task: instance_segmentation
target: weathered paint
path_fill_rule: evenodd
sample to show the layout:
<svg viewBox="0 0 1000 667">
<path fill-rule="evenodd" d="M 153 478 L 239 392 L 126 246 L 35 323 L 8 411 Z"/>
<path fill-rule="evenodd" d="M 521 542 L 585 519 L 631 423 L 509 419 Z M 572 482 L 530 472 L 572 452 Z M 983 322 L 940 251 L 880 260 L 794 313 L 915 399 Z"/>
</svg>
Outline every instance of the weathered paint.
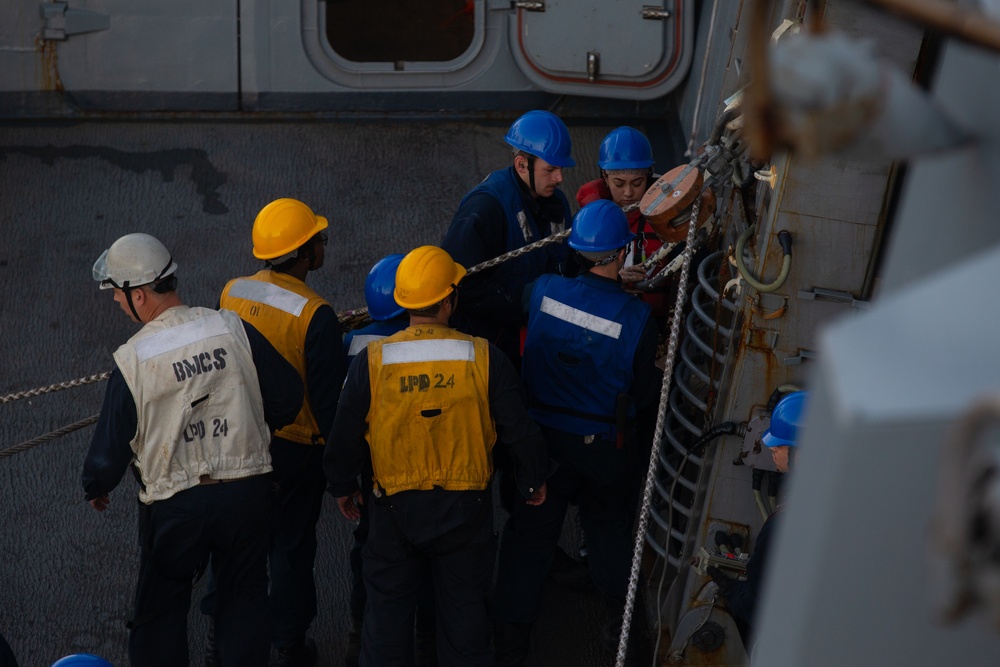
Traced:
<svg viewBox="0 0 1000 667">
<path fill-rule="evenodd" d="M 58 49 L 56 40 L 44 40 L 40 34 L 35 37 L 34 42 L 38 56 L 38 64 L 37 71 L 39 79 L 38 83 L 40 90 L 62 92 L 64 89 L 59 73 Z"/>
</svg>

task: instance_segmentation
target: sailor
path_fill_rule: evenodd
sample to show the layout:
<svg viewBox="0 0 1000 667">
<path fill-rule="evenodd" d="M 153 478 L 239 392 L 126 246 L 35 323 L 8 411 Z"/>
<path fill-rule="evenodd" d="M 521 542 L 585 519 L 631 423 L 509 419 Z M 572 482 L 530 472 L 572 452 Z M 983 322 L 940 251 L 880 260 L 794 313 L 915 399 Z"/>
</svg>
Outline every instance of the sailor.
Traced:
<svg viewBox="0 0 1000 667">
<path fill-rule="evenodd" d="M 111 663 L 98 656 L 91 654 L 73 654 L 61 658 L 51 665 L 51 667 L 113 667 Z M 3 662 L 0 665 L 6 666 Z"/>
<path fill-rule="evenodd" d="M 466 271 L 439 247 L 422 246 L 405 255 L 396 272 L 395 301 L 409 312 L 409 327 L 393 336 L 370 342 L 351 365 L 341 396 L 324 463 L 331 492 L 342 506 L 359 493 L 357 480 L 369 455 L 373 471 L 373 496 L 369 504 L 370 532 L 363 552 L 364 579 L 368 597 L 362 633 L 361 665 L 385 667 L 411 664 L 414 610 L 425 567 L 432 573 L 438 618 L 437 631 L 438 660 L 441 665 L 493 665 L 487 602 L 494 564 L 491 451 L 498 437 L 505 442 L 516 467 L 521 504 L 540 505 L 545 501 L 546 451 L 542 434 L 527 412 L 517 376 L 509 360 L 486 340 L 455 331 L 447 325 L 457 302 L 456 290 Z"/>
<path fill-rule="evenodd" d="M 563 231 L 572 218 L 567 198 L 559 187 L 563 180 L 563 169 L 574 166 L 569 131 L 561 119 L 548 111 L 534 110 L 519 117 L 509 128 L 504 140 L 513 148 L 512 166 L 493 172 L 463 198 L 443 239 L 442 246 L 463 266 L 472 266 Z M 462 289 L 462 301 L 453 324 L 461 331 L 486 338 L 507 354 L 517 366 L 520 358 L 520 330 L 523 319 L 520 304 L 521 293 L 525 285 L 544 273 L 566 271 L 567 250 L 561 242 L 531 252 L 470 277 Z"/>
<path fill-rule="evenodd" d="M 391 254 L 378 261 L 371 269 L 366 279 L 364 290 L 367 308 L 373 322 L 362 328 L 350 331 L 343 337 L 348 366 L 360 351 L 365 349 L 369 342 L 390 336 L 406 328 L 410 322 L 406 310 L 397 304 L 394 297 L 396 271 L 404 254 Z M 350 604 L 352 625 L 349 635 L 346 660 L 348 667 L 356 666 L 360 655 L 361 633 L 366 597 L 362 571 L 362 551 L 369 532 L 368 507 L 371 499 L 372 479 L 371 463 L 369 456 L 365 461 L 360 491 L 356 494 L 340 498 L 340 508 L 343 516 L 359 522 L 353 533 L 354 541 L 350 555 L 352 578 Z M 432 591 L 428 590 L 428 579 L 426 577 L 417 603 L 416 616 L 416 664 L 435 664 L 436 656 L 434 635 L 435 625 Z"/>
<path fill-rule="evenodd" d="M 600 146 L 598 164 L 601 177 L 584 184 L 577 190 L 576 199 L 580 207 L 601 199 L 612 201 L 623 208 L 639 204 L 648 189 L 656 179 L 652 167 L 654 163 L 651 145 L 647 137 L 634 127 L 622 126 L 613 130 L 604 137 Z M 636 237 L 628 249 L 625 267 L 640 264 L 660 248 L 663 244 L 637 206 L 626 213 L 629 227 Z M 654 317 L 660 318 L 666 314 L 665 294 L 661 291 L 641 294 L 641 299 L 651 306 Z M 655 268 L 664 267 L 665 261 Z"/>
<path fill-rule="evenodd" d="M 548 501 L 542 506 L 517 505 L 503 530 L 494 603 L 498 665 L 523 665 L 529 651 L 531 627 L 540 615 L 544 583 L 561 533 L 567 505 L 579 498 L 579 513 L 587 538 L 589 571 L 595 586 L 604 594 L 610 615 L 601 642 L 613 650 L 617 642 L 628 585 L 632 548 L 631 531 L 635 514 L 632 469 L 628 455 L 634 439 L 630 426 L 637 408 L 650 404 L 656 397 L 657 371 L 654 365 L 656 334 L 647 305 L 622 289 L 617 277 L 634 236 L 619 205 L 603 199 L 583 207 L 574 220 L 569 244 L 590 268 L 575 279 L 546 274 L 535 282 L 525 302 L 528 318 L 522 373 L 531 414 L 542 427 L 551 455 L 559 466 L 548 480 Z"/>
<path fill-rule="evenodd" d="M 406 310 L 397 304 L 394 297 L 395 273 L 404 254 L 390 254 L 376 262 L 369 272 L 365 282 L 364 291 L 368 313 L 373 321 L 364 327 L 347 332 L 343 342 L 348 366 L 358 352 L 366 347 L 368 342 L 389 336 L 406 328 L 409 321 Z"/>
<path fill-rule="evenodd" d="M 217 590 L 215 614 L 219 652 L 225 664 L 264 667 L 268 664 L 266 559 L 271 530 L 272 505 L 270 486 L 271 459 L 267 449 L 271 431 L 292 422 L 302 403 L 303 385 L 294 368 L 253 328 L 232 312 L 185 306 L 176 290 L 176 264 L 162 243 L 151 236 L 137 233 L 120 237 L 96 262 L 92 273 L 102 289 L 114 289 L 114 301 L 142 328 L 113 354 L 117 365 L 110 376 L 97 428 L 83 466 L 82 481 L 87 500 L 99 512 L 109 507 L 109 495 L 132 463 L 139 481 L 141 558 L 129 639 L 129 658 L 132 665 L 173 667 L 189 664 L 187 621 L 193 583 L 210 557 Z"/>
<path fill-rule="evenodd" d="M 316 530 L 326 485 L 322 465 L 325 437 L 331 428 L 345 366 L 342 351 L 342 334 L 337 315 L 329 303 L 306 284 L 307 273 L 321 269 L 324 263 L 328 221 L 299 200 L 284 198 L 269 203 L 258 214 L 252 227 L 253 255 L 266 264 L 258 273 L 229 281 L 220 298 L 220 307 L 230 309 L 258 329 L 298 371 L 305 385 L 305 396 L 295 421 L 274 433 L 270 445 L 277 495 L 277 510 L 274 535 L 269 555 L 270 583 L 271 638 L 277 653 L 277 667 L 310 667 L 317 659 L 315 644 L 306 634 L 317 612 L 314 564 L 317 545 Z"/>
<path fill-rule="evenodd" d="M 598 165 L 601 177 L 580 186 L 575 197 L 581 208 L 595 201 L 604 200 L 612 201 L 624 209 L 636 205 L 635 209 L 626 212 L 630 230 L 636 237 L 629 245 L 623 270 L 623 288 L 633 292 L 635 283 L 646 278 L 645 272 L 636 273 L 628 268 L 640 264 L 659 249 L 663 244 L 637 206 L 656 178 L 652 168 L 654 163 L 651 144 L 645 135 L 633 127 L 621 126 L 608 133 L 600 143 Z M 653 442 L 657 417 L 656 401 L 638 411 L 635 423 L 637 447 L 631 458 L 640 468 L 648 463 L 648 454 Z M 639 292 L 640 299 L 649 305 L 658 333 L 663 331 L 669 308 L 666 292 L 668 282 L 662 288 Z M 637 502 L 640 495 L 645 471 L 640 469 L 636 471 L 634 489 Z M 654 275 L 665 266 L 668 260 L 664 259 L 649 272 Z M 586 533 L 580 530 L 581 538 Z"/>
<path fill-rule="evenodd" d="M 771 542 L 777 526 L 780 522 L 781 506 L 767 518 L 758 532 L 751 557 L 746 566 L 746 576 L 744 580 L 733 579 L 714 566 L 707 568 L 709 575 L 718 586 L 730 613 L 736 622 L 748 650 L 752 639 L 755 619 L 767 562 L 769 558 Z M 788 473 L 797 448 L 798 431 L 803 419 L 808 396 L 807 392 L 797 391 L 785 395 L 778 402 L 772 412 L 770 424 L 761 437 L 761 442 L 769 448 L 777 473 Z"/>
</svg>

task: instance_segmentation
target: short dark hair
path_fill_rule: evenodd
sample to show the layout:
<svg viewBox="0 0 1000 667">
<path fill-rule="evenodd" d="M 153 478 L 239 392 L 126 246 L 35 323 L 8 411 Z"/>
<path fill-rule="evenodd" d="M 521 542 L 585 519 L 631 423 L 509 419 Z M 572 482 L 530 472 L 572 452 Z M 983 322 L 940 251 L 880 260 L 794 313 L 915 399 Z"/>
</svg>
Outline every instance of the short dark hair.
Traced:
<svg viewBox="0 0 1000 667">
<path fill-rule="evenodd" d="M 408 313 L 414 314 L 420 316 L 434 316 L 438 314 L 441 308 L 443 303 L 450 300 L 454 301 L 457 297 L 457 292 L 454 288 L 444 299 L 430 306 L 420 309 L 408 309 Z"/>
</svg>

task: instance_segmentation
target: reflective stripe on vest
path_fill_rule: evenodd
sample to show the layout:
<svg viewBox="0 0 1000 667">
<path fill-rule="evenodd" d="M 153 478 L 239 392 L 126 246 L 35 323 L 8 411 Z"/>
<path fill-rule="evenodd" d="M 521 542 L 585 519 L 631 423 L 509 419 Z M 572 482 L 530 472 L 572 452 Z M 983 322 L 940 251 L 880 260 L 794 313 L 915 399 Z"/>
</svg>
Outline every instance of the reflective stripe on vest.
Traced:
<svg viewBox="0 0 1000 667">
<path fill-rule="evenodd" d="M 212 317 L 193 320 L 142 339 L 135 343 L 135 352 L 140 363 L 199 341 L 218 336 L 232 335 L 222 319 Z"/>
<path fill-rule="evenodd" d="M 622 325 L 618 323 L 587 312 L 545 296 L 542 300 L 540 311 L 561 320 L 599 334 L 616 339 L 620 337 Z"/>
<path fill-rule="evenodd" d="M 475 362 L 475 351 L 471 341 L 447 340 L 437 339 L 384 344 L 382 355 L 382 361 L 383 365 L 440 361 L 458 361 Z"/>
<path fill-rule="evenodd" d="M 386 336 L 376 335 L 359 335 L 352 338 L 348 352 L 348 357 L 355 357 L 361 350 L 365 349 L 370 342 L 384 338 Z"/>
<path fill-rule="evenodd" d="M 243 279 L 238 279 L 233 284 L 228 293 L 230 297 L 246 299 L 271 306 L 297 317 L 301 315 L 303 309 L 308 302 L 307 298 L 276 285 L 255 280 Z"/>
</svg>

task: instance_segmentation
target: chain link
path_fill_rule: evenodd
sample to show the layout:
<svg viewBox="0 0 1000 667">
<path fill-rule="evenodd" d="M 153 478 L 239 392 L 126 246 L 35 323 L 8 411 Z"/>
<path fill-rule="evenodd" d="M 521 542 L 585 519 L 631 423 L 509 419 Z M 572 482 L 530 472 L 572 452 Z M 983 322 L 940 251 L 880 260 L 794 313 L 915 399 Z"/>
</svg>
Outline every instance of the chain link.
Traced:
<svg viewBox="0 0 1000 667">
<path fill-rule="evenodd" d="M 544 238 L 538 241 L 532 243 L 476 265 L 471 268 L 467 271 L 467 275 L 471 275 L 498 265 L 508 260 L 513 259 L 539 248 L 562 241 L 570 235 L 571 230 L 567 229 Z"/>
<path fill-rule="evenodd" d="M 571 230 L 564 230 L 522 247 L 477 264 L 467 270 L 466 276 L 470 276 L 487 269 L 492 268 L 512 259 L 516 258 L 540 248 L 563 241 L 570 235 Z M 368 317 L 368 308 L 360 308 L 343 312 L 338 314 L 338 321 L 349 329 L 354 328 Z"/>
<path fill-rule="evenodd" d="M 0 396 L 0 404 L 41 395 L 44 394 L 80 386 L 105 380 L 110 377 L 111 371 L 88 376 L 68 381 L 21 392 Z"/>
</svg>

